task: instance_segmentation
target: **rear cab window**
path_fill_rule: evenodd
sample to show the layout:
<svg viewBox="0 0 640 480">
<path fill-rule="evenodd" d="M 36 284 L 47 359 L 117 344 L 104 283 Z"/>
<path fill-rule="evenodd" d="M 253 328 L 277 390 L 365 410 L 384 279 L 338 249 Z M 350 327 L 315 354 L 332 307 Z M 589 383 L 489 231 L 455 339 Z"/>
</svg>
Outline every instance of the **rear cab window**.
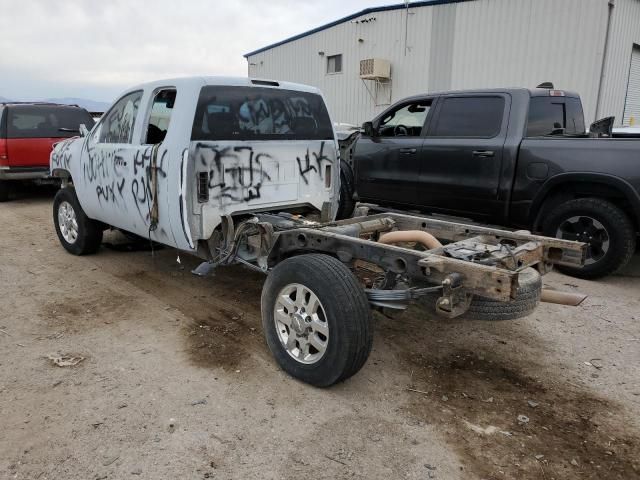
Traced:
<svg viewBox="0 0 640 480">
<path fill-rule="evenodd" d="M 579 98 L 565 97 L 531 97 L 530 102 L 526 135 L 528 137 L 534 137 L 556 135 L 580 135 L 585 133 L 585 127 L 583 111 L 581 102 Z"/>
<path fill-rule="evenodd" d="M 505 105 L 505 99 L 500 96 L 492 96 L 472 97 L 466 96 L 464 97 L 446 97 L 442 99 L 434 126 L 430 129 L 429 137 L 460 138 L 493 138 L 500 133 L 503 121 Z"/>
<path fill-rule="evenodd" d="M 240 141 L 255 140 L 333 140 L 333 128 L 324 101 L 320 95 L 313 93 L 274 88 L 233 86 L 206 86 L 201 89 L 192 130 L 192 140 L 209 141 L 234 140 Z"/>
<path fill-rule="evenodd" d="M 94 120 L 86 110 L 78 107 L 50 105 L 14 105 L 6 108 L 8 113 L 6 121 L 7 138 L 65 138 L 79 135 L 80 124 L 84 124 L 89 130 L 94 126 Z"/>
</svg>

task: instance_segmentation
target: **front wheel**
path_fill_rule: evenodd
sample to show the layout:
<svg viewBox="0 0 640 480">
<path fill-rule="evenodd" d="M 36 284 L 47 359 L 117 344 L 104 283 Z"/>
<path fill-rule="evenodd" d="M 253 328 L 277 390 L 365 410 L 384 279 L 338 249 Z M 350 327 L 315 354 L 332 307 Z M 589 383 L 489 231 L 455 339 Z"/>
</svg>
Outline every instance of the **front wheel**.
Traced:
<svg viewBox="0 0 640 480">
<path fill-rule="evenodd" d="M 556 267 L 564 273 L 581 278 L 590 279 L 599 278 L 615 272 L 627 264 L 635 251 L 636 239 L 636 232 L 633 224 L 627 214 L 614 204 L 606 200 L 598 198 L 582 198 L 568 201 L 558 206 L 550 212 L 543 225 L 544 235 L 587 243 L 587 253 L 584 267 L 578 268 L 560 266 Z"/>
<path fill-rule="evenodd" d="M 58 191 L 54 198 L 53 207 L 53 219 L 57 235 L 64 248 L 69 252 L 75 255 L 83 255 L 95 253 L 99 248 L 102 240 L 103 230 L 99 223 L 87 217 L 79 203 L 74 189 L 69 186 Z"/>
<path fill-rule="evenodd" d="M 302 381 L 318 387 L 326 387 L 345 380 L 360 370 L 366 361 L 372 348 L 373 330 L 370 308 L 363 289 L 349 269 L 334 257 L 318 254 L 306 254 L 287 259 L 275 267 L 266 280 L 262 293 L 262 321 L 267 343 L 278 364 L 289 374 Z"/>
</svg>

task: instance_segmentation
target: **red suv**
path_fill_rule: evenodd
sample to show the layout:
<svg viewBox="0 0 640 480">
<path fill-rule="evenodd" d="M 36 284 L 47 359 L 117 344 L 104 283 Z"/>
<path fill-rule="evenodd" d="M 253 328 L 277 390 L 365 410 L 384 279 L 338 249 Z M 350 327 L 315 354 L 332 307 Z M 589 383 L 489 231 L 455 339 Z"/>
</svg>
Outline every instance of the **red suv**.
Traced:
<svg viewBox="0 0 640 480">
<path fill-rule="evenodd" d="M 94 121 L 89 113 L 85 109 L 75 106 L 44 103 L 0 103 L 0 201 L 8 200 L 10 185 L 19 181 L 41 181 L 49 176 L 49 158 L 53 145 L 62 139 L 78 135 L 81 123 L 89 129 L 93 127 Z"/>
</svg>

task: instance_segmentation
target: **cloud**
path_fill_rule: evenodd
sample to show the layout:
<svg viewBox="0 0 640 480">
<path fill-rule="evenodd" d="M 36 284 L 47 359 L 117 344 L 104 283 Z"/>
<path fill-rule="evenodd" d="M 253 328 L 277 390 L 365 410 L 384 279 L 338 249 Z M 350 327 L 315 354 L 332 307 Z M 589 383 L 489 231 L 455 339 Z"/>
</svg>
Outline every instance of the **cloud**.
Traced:
<svg viewBox="0 0 640 480">
<path fill-rule="evenodd" d="M 301 0 L 229 0 L 225 1 L 187 0 L 110 0 L 99 2 L 80 0 L 0 0 L 0 95 L 17 99 L 65 96 L 86 97 L 98 100 L 111 100 L 123 89 L 135 84 L 155 79 L 200 74 L 245 76 L 248 68 L 242 54 L 370 6 L 375 2 L 359 0 L 349 2 Z M 377 4 L 389 3 L 381 0 Z"/>
</svg>

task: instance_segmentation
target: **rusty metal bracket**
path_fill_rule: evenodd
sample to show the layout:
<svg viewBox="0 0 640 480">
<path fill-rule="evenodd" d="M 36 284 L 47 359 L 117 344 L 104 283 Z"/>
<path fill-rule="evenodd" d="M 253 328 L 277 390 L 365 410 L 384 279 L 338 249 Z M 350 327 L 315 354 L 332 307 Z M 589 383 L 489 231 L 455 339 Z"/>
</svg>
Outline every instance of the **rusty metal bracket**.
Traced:
<svg viewBox="0 0 640 480">
<path fill-rule="evenodd" d="M 471 302 L 473 296 L 463 288 L 464 282 L 464 277 L 458 273 L 452 273 L 445 278 L 442 283 L 443 291 L 443 295 L 436 301 L 436 310 L 439 314 L 448 318 L 453 318 L 463 314 L 467 311 Z"/>
</svg>

